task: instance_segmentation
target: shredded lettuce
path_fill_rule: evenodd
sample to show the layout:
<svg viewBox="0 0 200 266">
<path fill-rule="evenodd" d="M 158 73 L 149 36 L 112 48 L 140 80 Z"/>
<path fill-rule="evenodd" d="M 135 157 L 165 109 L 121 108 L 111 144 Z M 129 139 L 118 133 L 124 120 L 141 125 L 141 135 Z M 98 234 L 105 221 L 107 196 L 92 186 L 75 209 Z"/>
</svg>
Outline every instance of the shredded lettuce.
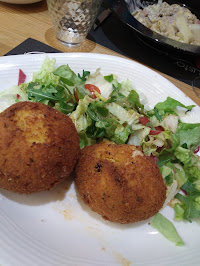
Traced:
<svg viewBox="0 0 200 266">
<path fill-rule="evenodd" d="M 114 81 L 114 78 L 113 78 L 111 83 L 111 79 L 108 80 L 108 77 L 107 79 L 101 74 L 100 69 L 101 68 L 98 68 L 95 73 L 92 74 L 87 77 L 86 84 L 92 84 L 96 86 L 101 89 L 101 95 L 106 98 L 108 98 L 111 93 L 113 89 L 113 87 L 112 83 Z"/>
<path fill-rule="evenodd" d="M 180 141 L 180 145 L 186 144 L 187 148 L 192 150 L 193 151 L 194 151 L 196 147 L 200 144 L 200 123 L 196 124 L 192 124 L 184 123 L 180 122 L 178 126 L 178 128 L 176 134 L 179 137 Z"/>
<path fill-rule="evenodd" d="M 143 127 L 133 131 L 133 132 L 130 136 L 128 142 L 129 145 L 141 146 L 146 137 L 149 135 L 150 129 L 151 128 L 147 127 L 143 126 Z M 154 146 L 153 148 L 154 152 L 156 149 Z M 131 127 L 134 128 L 134 126 Z M 152 154 L 152 151 L 151 152 Z"/>
<path fill-rule="evenodd" d="M 184 219 L 184 214 L 185 210 L 184 209 L 183 204 L 177 204 L 179 203 L 175 204 L 174 208 L 175 214 L 175 219 L 178 221 L 180 221 Z"/>
<path fill-rule="evenodd" d="M 126 97 L 128 96 L 133 89 L 133 87 L 131 82 L 128 78 L 127 80 L 121 82 L 120 89 L 119 88 L 119 93 L 121 93 Z"/>
<path fill-rule="evenodd" d="M 46 57 L 42 65 L 40 70 L 38 72 L 34 73 L 33 72 L 33 77 L 32 81 L 35 82 L 39 82 L 46 85 L 48 84 L 52 84 L 57 85 L 59 81 L 59 79 L 55 74 L 54 76 L 55 64 L 56 60 L 54 59 L 50 59 L 47 57 Z"/>
<path fill-rule="evenodd" d="M 132 110 L 126 110 L 118 104 L 117 104 L 113 102 L 106 105 L 106 106 L 110 113 L 116 117 L 122 124 L 125 122 L 126 122 L 130 125 L 132 125 L 137 122 L 139 121 L 139 115 L 136 111 Z"/>
<path fill-rule="evenodd" d="M 127 140 L 131 132 L 132 132 L 130 127 L 128 125 L 124 126 L 123 126 L 120 124 L 118 124 L 117 128 L 115 130 L 114 135 L 109 139 L 112 141 L 113 141 L 118 144 L 122 144 L 126 143 Z"/>
<path fill-rule="evenodd" d="M 170 114 L 171 115 L 167 115 L 166 118 L 165 116 L 161 124 L 163 127 L 169 130 L 174 133 L 176 133 L 178 125 L 178 116 L 177 116 Z"/>
<path fill-rule="evenodd" d="M 17 102 L 23 101 L 27 101 L 28 99 L 28 97 L 26 93 L 23 89 L 16 85 L 17 86 L 13 86 L 6 90 L 0 93 L 0 112 L 4 111 L 7 108 L 13 104 Z"/>
<path fill-rule="evenodd" d="M 182 147 L 178 147 L 175 152 L 174 154 L 176 158 L 180 160 L 183 164 L 183 168 L 185 171 L 186 172 L 194 178 L 196 179 L 200 179 L 200 157 L 196 155 L 190 150 L 186 149 Z"/>
</svg>

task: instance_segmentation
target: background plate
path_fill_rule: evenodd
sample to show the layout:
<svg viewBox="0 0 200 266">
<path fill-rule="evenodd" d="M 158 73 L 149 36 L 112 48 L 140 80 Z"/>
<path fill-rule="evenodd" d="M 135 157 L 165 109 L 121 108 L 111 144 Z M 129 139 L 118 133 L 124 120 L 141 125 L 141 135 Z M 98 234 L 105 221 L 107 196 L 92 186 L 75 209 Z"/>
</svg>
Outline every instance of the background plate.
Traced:
<svg viewBox="0 0 200 266">
<path fill-rule="evenodd" d="M 191 224 L 183 222 L 173 222 L 185 243 L 185 247 L 177 247 L 167 240 L 147 223 L 151 220 L 128 225 L 120 225 L 105 221 L 97 214 L 89 210 L 78 197 L 72 179 L 70 178 L 49 192 L 36 193 L 31 195 L 19 195 L 0 189 L 0 265 L 31 265 L 115 265 L 200 265 L 199 246 L 200 233 L 198 221 Z M 107 75 L 111 73 L 117 74 L 120 80 L 128 78 L 132 81 L 134 87 L 141 95 L 145 95 L 151 107 L 170 96 L 187 105 L 195 104 L 187 96 L 167 80 L 155 72 L 133 61 L 113 56 L 83 53 L 79 54 L 49 54 L 8 56 L 0 58 L 0 69 L 1 91 L 13 85 L 17 84 L 19 68 L 21 68 L 27 76 L 27 81 L 32 78 L 32 73 L 39 69 L 46 55 L 52 58 L 56 58 L 56 66 L 67 64 L 77 73 L 82 73 L 83 68 L 92 72 L 101 67 L 102 73 Z M 182 119 L 189 122 L 199 122 L 200 109 L 198 105 Z M 173 221 L 173 210 L 167 206 L 161 211 L 166 217 Z"/>
<path fill-rule="evenodd" d="M 3 2 L 11 4 L 30 4 L 42 1 L 40 0 L 1 0 L 0 2 Z"/>
</svg>

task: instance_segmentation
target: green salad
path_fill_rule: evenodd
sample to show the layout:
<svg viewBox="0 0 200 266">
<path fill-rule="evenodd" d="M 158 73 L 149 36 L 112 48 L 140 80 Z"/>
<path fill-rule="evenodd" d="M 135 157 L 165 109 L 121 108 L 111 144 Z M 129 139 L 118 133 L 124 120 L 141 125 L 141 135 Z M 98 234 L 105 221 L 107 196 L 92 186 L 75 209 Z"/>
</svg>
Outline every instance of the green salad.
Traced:
<svg viewBox="0 0 200 266">
<path fill-rule="evenodd" d="M 118 144 L 127 144 L 140 146 L 145 154 L 152 157 L 159 166 L 165 183 L 167 187 L 167 196 L 166 203 L 175 209 L 175 221 L 185 220 L 190 223 L 195 219 L 200 217 L 200 157 L 197 155 L 200 148 L 200 123 L 190 124 L 181 122 L 178 112 L 179 107 L 186 113 L 191 111 L 194 105 L 186 106 L 174 99 L 169 97 L 163 102 L 157 103 L 152 110 L 146 110 L 140 99 L 139 94 L 133 89 L 132 84 L 129 80 L 119 82 L 117 78 L 114 74 L 103 76 L 98 68 L 92 75 L 89 71 L 82 70 L 82 73 L 75 74 L 68 65 L 62 65 L 55 69 L 55 59 L 50 60 L 47 56 L 39 72 L 33 74 L 32 82 L 24 82 L 5 91 L 0 94 L 0 100 L 1 110 L 18 101 L 30 101 L 44 103 L 69 116 L 74 123 L 79 135 L 81 148 L 99 142 L 106 139 L 114 142 Z M 153 217 L 151 224 L 166 237 L 178 245 L 183 245 L 183 242 L 177 232 L 173 224 L 159 213 Z"/>
</svg>

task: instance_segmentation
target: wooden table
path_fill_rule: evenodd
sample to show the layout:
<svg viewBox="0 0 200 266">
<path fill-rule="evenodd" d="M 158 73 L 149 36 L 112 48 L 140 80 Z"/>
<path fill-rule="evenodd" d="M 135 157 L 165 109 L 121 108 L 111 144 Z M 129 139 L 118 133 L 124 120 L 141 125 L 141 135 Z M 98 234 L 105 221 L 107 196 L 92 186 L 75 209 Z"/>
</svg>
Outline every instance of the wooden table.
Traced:
<svg viewBox="0 0 200 266">
<path fill-rule="evenodd" d="M 55 36 L 48 13 L 46 2 L 45 0 L 34 4 L 26 5 L 18 5 L 8 4 L 0 2 L 0 56 L 2 56 L 18 45 L 25 40 L 30 37 L 53 47 L 63 52 L 82 52 L 97 53 L 113 55 L 125 57 L 119 54 L 96 43 L 86 39 L 80 47 L 76 48 L 70 48 L 66 47 L 58 42 Z M 192 87 L 165 74 L 158 72 L 163 76 L 169 80 L 173 83 L 195 102 L 200 106 L 200 100 L 193 91 Z"/>
</svg>

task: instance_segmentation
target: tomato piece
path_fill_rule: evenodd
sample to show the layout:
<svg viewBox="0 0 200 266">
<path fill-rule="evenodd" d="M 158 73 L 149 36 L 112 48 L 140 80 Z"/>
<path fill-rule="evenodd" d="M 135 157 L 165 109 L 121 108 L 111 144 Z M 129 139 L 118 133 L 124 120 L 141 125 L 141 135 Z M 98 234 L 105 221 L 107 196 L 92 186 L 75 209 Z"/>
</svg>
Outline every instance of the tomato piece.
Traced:
<svg viewBox="0 0 200 266">
<path fill-rule="evenodd" d="M 149 135 L 157 135 L 161 133 L 163 131 L 159 130 L 150 130 Z"/>
<path fill-rule="evenodd" d="M 25 82 L 26 76 L 24 72 L 20 69 L 19 70 L 18 82 L 18 86 L 23 83 Z"/>
<path fill-rule="evenodd" d="M 156 127 L 155 128 L 155 129 L 160 131 L 164 131 L 163 127 L 162 126 L 158 126 Z"/>
<path fill-rule="evenodd" d="M 85 84 L 85 88 L 89 90 L 91 94 L 92 98 L 93 99 L 97 98 L 94 92 L 97 91 L 100 95 L 101 93 L 98 87 L 94 85 L 90 84 Z"/>
<path fill-rule="evenodd" d="M 157 135 L 164 131 L 163 127 L 161 126 L 155 127 L 155 130 L 153 130 L 151 129 L 149 133 L 149 135 Z"/>
<path fill-rule="evenodd" d="M 139 123 L 146 125 L 146 124 L 150 122 L 150 120 L 146 117 L 140 117 L 139 119 Z"/>
</svg>

